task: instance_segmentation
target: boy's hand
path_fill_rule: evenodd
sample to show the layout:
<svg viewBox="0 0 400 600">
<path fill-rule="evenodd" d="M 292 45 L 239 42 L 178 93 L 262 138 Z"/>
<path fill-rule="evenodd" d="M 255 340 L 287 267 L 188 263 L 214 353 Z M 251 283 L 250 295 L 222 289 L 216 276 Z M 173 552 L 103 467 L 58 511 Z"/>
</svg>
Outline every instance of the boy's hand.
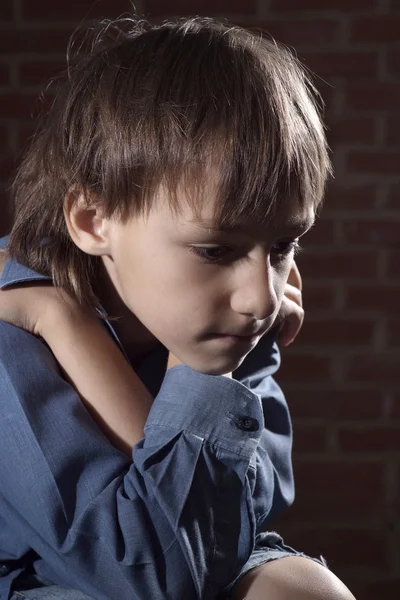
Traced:
<svg viewBox="0 0 400 600">
<path fill-rule="evenodd" d="M 74 304 L 67 294 L 55 288 L 48 282 L 32 282 L 25 284 L 20 284 L 15 287 L 0 290 L 0 320 L 7 322 L 32 334 L 38 336 L 43 336 L 43 330 L 46 329 L 46 331 L 56 323 L 56 317 L 60 311 L 62 315 L 67 311 L 71 312 Z M 7 254 L 4 250 L 0 250 L 0 275 L 7 259 Z"/>
<path fill-rule="evenodd" d="M 29 303 L 31 299 L 26 292 L 29 288 L 9 289 L 0 291 L 0 320 L 4 321 L 35 334 L 36 324 L 35 309 L 34 304 L 29 311 Z M 7 260 L 7 254 L 5 250 L 0 250 L 0 274 L 1 274 Z"/>
<path fill-rule="evenodd" d="M 283 346 L 289 346 L 297 336 L 302 326 L 304 318 L 304 311 L 302 305 L 302 281 L 300 273 L 294 261 L 289 276 L 288 281 L 286 285 L 285 292 L 278 318 L 282 323 L 280 331 L 278 335 L 278 342 Z"/>
</svg>

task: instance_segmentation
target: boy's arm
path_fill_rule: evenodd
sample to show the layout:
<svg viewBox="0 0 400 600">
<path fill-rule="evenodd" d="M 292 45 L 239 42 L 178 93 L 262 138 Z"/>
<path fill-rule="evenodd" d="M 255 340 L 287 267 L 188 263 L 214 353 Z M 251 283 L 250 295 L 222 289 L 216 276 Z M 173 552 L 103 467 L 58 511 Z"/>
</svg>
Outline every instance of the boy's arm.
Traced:
<svg viewBox="0 0 400 600">
<path fill-rule="evenodd" d="M 255 458 L 252 482 L 252 489 L 257 526 L 257 531 L 262 531 L 273 518 L 294 501 L 294 484 L 292 466 L 292 429 L 290 415 L 283 393 L 273 377 L 280 367 L 280 355 L 276 340 L 283 346 L 288 346 L 293 342 L 301 328 L 304 318 L 304 312 L 302 302 L 302 281 L 300 273 L 295 262 L 293 262 L 276 326 L 264 336 L 238 369 L 232 375 L 260 397 L 262 401 L 265 423 Z M 272 505 L 263 491 L 269 486 L 271 481 L 275 481 Z"/>
<path fill-rule="evenodd" d="M 278 371 L 280 364 L 280 353 L 275 340 L 278 334 L 278 329 L 273 329 L 264 336 L 238 369 L 233 373 L 233 377 L 242 383 L 260 398 L 263 407 L 264 421 L 264 426 L 256 453 L 253 459 L 254 468 L 252 478 L 250 475 L 254 505 L 254 509 L 257 521 L 257 531 L 265 530 L 267 524 L 287 507 L 291 505 L 294 499 L 294 483 L 292 465 L 292 428 L 289 410 L 283 392 L 272 376 Z M 270 487 L 273 480 L 273 496 L 267 497 L 264 490 Z"/>
<path fill-rule="evenodd" d="M 152 396 L 125 359 L 113 340 L 97 318 L 84 312 L 68 295 L 46 282 L 19 286 L 13 289 L 0 291 L 0 318 L 45 339 L 59 363 L 67 380 L 75 387 L 85 405 L 102 428 L 112 443 L 130 457 L 132 448 L 143 436 L 143 430 L 152 402 Z M 0 276 L 7 259 L 7 253 L 0 248 Z"/>
<path fill-rule="evenodd" d="M 48 578 L 56 582 L 69 584 L 98 599 L 142 600 L 165 597 L 208 600 L 214 598 L 249 557 L 254 539 L 255 521 L 249 478 L 249 466 L 262 433 L 262 409 L 258 398 L 239 383 L 227 378 L 202 375 L 182 365 L 170 370 L 152 406 L 145 430 L 145 437 L 134 449 L 133 462 L 111 446 L 87 412 L 73 388 L 62 379 L 53 356 L 40 340 L 8 324 L 0 323 L 0 397 L 1 425 L 0 448 L 4 460 L 0 461 L 0 513 L 9 533 L 2 533 L 2 547 L 34 549 L 44 561 Z"/>
<path fill-rule="evenodd" d="M 129 364 L 111 337 L 104 324 L 97 318 L 82 312 L 78 306 L 67 298 L 65 302 L 52 302 L 48 308 L 44 326 L 38 325 L 39 329 L 62 368 L 64 376 L 76 389 L 85 405 L 112 443 L 131 458 L 133 446 L 143 437 L 144 427 L 153 399 L 150 393 Z"/>
</svg>

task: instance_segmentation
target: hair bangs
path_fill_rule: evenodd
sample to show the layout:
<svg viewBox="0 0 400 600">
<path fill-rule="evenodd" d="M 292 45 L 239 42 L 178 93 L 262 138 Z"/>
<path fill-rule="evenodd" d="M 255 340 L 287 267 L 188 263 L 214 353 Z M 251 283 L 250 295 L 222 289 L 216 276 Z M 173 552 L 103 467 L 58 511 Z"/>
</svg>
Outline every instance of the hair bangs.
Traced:
<svg viewBox="0 0 400 600">
<path fill-rule="evenodd" d="M 168 198 L 172 208 L 179 208 L 179 190 L 183 182 L 190 205 L 196 211 L 204 182 L 213 176 L 217 185 L 219 204 L 215 220 L 226 224 L 251 218 L 264 223 L 289 200 L 295 199 L 302 205 L 311 205 L 315 210 L 321 202 L 330 166 L 324 132 L 318 108 L 319 97 L 302 66 L 288 50 L 271 41 L 234 27 L 224 30 L 196 30 L 197 20 L 186 24 L 185 36 L 181 37 L 167 30 L 156 57 L 162 76 L 146 86 L 152 90 L 142 108 L 141 126 L 135 123 L 131 138 L 145 141 L 137 156 L 137 142 L 127 144 L 130 150 L 126 155 L 130 164 L 118 172 L 109 191 L 115 195 L 117 184 L 125 174 L 127 197 L 131 208 L 150 210 L 155 189 L 162 183 L 168 191 Z M 136 190 L 130 189 L 134 181 L 141 192 L 139 202 L 131 202 Z M 137 163 L 146 165 L 144 176 L 138 183 Z M 196 39 L 197 53 L 192 53 L 193 35 Z M 120 130 L 130 132 L 129 123 L 124 123 Z M 154 124 L 151 130 L 152 140 L 149 144 L 149 122 Z M 175 65 L 178 51 L 181 58 L 178 69 Z M 119 159 L 119 167 L 125 163 Z M 121 192 L 116 197 L 121 200 Z"/>
<path fill-rule="evenodd" d="M 64 216 L 64 200 L 69 189 L 75 185 L 84 191 L 88 202 L 101 201 L 106 217 L 124 220 L 150 210 L 160 186 L 165 187 L 171 207 L 178 210 L 183 184 L 186 197 L 196 211 L 201 209 L 202 192 L 211 179 L 218 199 L 215 220 L 226 225 L 250 219 L 263 223 L 294 199 L 304 205 L 318 206 L 323 196 L 325 182 L 330 171 L 330 163 L 318 106 L 319 98 L 306 71 L 290 51 L 271 40 L 237 27 L 232 27 L 214 20 L 196 17 L 154 25 L 132 19 L 100 22 L 88 28 L 88 49 L 79 46 L 75 63 L 71 60 L 64 81 L 60 81 L 56 97 L 47 115 L 43 118 L 33 142 L 21 164 L 14 183 L 15 219 L 9 242 L 9 251 L 14 258 L 44 274 L 51 275 L 56 283 L 71 293 L 86 307 L 93 308 L 97 302 L 93 289 L 98 258 L 86 255 L 74 245 L 68 233 Z"/>
</svg>

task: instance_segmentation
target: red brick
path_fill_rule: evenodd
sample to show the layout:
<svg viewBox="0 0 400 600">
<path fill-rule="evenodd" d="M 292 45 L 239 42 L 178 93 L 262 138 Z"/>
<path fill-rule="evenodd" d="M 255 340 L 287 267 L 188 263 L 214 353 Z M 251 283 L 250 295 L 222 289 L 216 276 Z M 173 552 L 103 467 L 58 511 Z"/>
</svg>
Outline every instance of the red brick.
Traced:
<svg viewBox="0 0 400 600">
<path fill-rule="evenodd" d="M 385 353 L 381 352 L 379 355 L 357 356 L 354 355 L 346 361 L 347 381 L 368 382 L 373 382 L 385 384 L 399 382 L 399 377 L 400 353 Z"/>
<path fill-rule="evenodd" d="M 396 115 L 396 116 L 393 115 L 388 117 L 386 121 L 386 131 L 385 140 L 387 144 L 400 144 L 400 116 Z M 400 60 L 400 53 L 399 58 Z"/>
<path fill-rule="evenodd" d="M 330 219 L 326 218 L 322 218 L 316 221 L 316 225 L 300 239 L 300 245 L 303 246 L 303 245 L 307 247 L 315 245 L 330 245 L 334 243 L 334 221 Z"/>
<path fill-rule="evenodd" d="M 293 532 L 287 542 L 312 556 L 323 555 L 334 572 L 339 568 L 361 567 L 384 570 L 388 563 L 388 550 L 386 540 L 386 535 L 384 531 L 365 530 L 350 528 L 341 529 L 337 527 L 335 529 L 319 527 L 302 528 L 301 531 Z M 364 494 L 369 494 L 367 489 Z"/>
<path fill-rule="evenodd" d="M 305 489 L 297 489 L 293 507 L 283 515 L 282 522 L 277 525 L 274 521 L 273 527 L 290 540 L 291 536 L 290 527 L 296 528 L 317 525 L 322 527 L 327 523 L 345 521 L 358 519 L 365 521 L 384 517 L 385 511 L 384 499 L 370 493 L 366 500 L 356 499 L 357 504 L 353 505 L 351 500 L 346 498 L 342 486 L 340 495 L 334 493 L 322 496 L 312 494 L 312 490 L 319 484 L 315 481 L 310 492 Z M 297 459 L 303 459 L 305 455 L 297 454 L 295 450 L 294 455 L 295 479 L 297 484 L 300 480 L 297 476 Z M 304 544 L 297 548 L 304 551 Z M 286 527 L 290 535 L 286 534 Z M 316 554 L 319 556 L 321 550 Z"/>
<path fill-rule="evenodd" d="M 328 131 L 327 135 L 329 143 L 374 143 L 376 139 L 376 123 L 374 117 L 350 117 L 342 116 L 344 117 L 337 118 L 328 122 Z"/>
<path fill-rule="evenodd" d="M 37 61 L 33 62 L 27 62 L 20 65 L 20 83 L 23 85 L 42 85 L 47 82 L 52 78 L 61 73 L 66 67 L 66 63 L 62 62 L 44 61 Z"/>
<path fill-rule="evenodd" d="M 386 206 L 389 208 L 395 208 L 395 209 L 400 207 L 400 184 L 392 184 L 389 188 L 386 202 Z"/>
<path fill-rule="evenodd" d="M 165 5 L 158 0 L 144 0 L 144 11 L 151 16 L 186 14 L 198 14 L 202 15 L 223 14 L 252 14 L 256 11 L 257 5 L 256 0 L 191 0 L 189 4 L 186 0 L 170 0 Z"/>
<path fill-rule="evenodd" d="M 1 0 L 0 7 L 0 21 L 8 21 L 12 19 L 13 17 L 13 13 L 14 1 L 12 0 Z"/>
<path fill-rule="evenodd" d="M 0 237 L 8 233 L 11 227 L 12 218 L 11 217 L 11 205 L 8 194 L 3 191 L 0 195 Z"/>
<path fill-rule="evenodd" d="M 34 123 L 25 122 L 18 122 L 17 132 L 18 148 L 22 148 L 27 146 L 31 140 L 36 130 L 36 127 Z"/>
<path fill-rule="evenodd" d="M 400 449 L 400 425 L 367 426 L 363 425 L 362 428 L 353 426 L 340 429 L 338 433 L 339 444 L 342 450 L 347 453 L 358 453 L 360 452 L 367 453 L 398 452 Z"/>
<path fill-rule="evenodd" d="M 388 260 L 387 264 L 386 275 L 393 278 L 395 280 L 399 280 L 400 276 L 400 250 L 390 250 L 388 253 Z"/>
<path fill-rule="evenodd" d="M 289 402 L 292 415 L 294 419 L 326 419 L 330 421 L 340 421 L 344 420 L 361 421 L 365 421 L 377 419 L 382 415 L 383 407 L 383 396 L 381 391 L 369 388 L 371 387 L 354 389 L 344 388 L 322 387 L 319 389 L 299 389 L 296 385 L 296 389 L 287 388 L 287 397 Z"/>
<path fill-rule="evenodd" d="M 10 84 L 10 69 L 9 65 L 5 62 L 0 62 L 0 86 L 6 86 Z"/>
<path fill-rule="evenodd" d="M 37 53 L 43 53 L 48 54 L 50 50 L 52 54 L 66 53 L 67 43 L 71 33 L 71 29 L 61 30 L 54 30 L 42 29 L 26 30 L 22 29 L 8 29 L 1 32 L 0 39 L 0 54 L 7 55 L 11 54 L 16 55 L 28 53 L 30 54 Z"/>
<path fill-rule="evenodd" d="M 400 217 L 397 222 L 391 216 L 386 219 L 380 219 L 376 218 L 372 220 L 365 220 L 361 219 L 346 221 L 342 224 L 345 243 L 355 245 L 359 244 L 370 245 L 376 245 L 382 248 L 398 244 L 400 233 Z"/>
<path fill-rule="evenodd" d="M 317 460 L 306 458 L 295 454 L 294 469 L 297 491 L 292 518 L 311 523 L 333 520 L 375 517 L 382 514 L 384 505 L 384 470 L 381 463 L 375 462 L 346 462 L 325 460 L 321 458 Z"/>
<path fill-rule="evenodd" d="M 354 320 L 347 319 L 312 320 L 309 318 L 304 325 L 298 337 L 298 343 L 305 345 L 320 346 L 324 347 L 335 346 L 364 346 L 372 344 L 375 323 L 371 320 Z"/>
<path fill-rule="evenodd" d="M 328 357 L 317 356 L 316 354 L 295 354 L 286 350 L 284 359 L 280 368 L 278 377 L 280 381 L 312 382 L 316 383 L 330 381 L 330 361 Z"/>
<path fill-rule="evenodd" d="M 0 147 L 3 151 L 7 152 L 10 150 L 8 149 L 9 143 L 9 131 L 8 127 L 4 125 L 0 125 Z"/>
<path fill-rule="evenodd" d="M 353 310 L 363 310 L 376 311 L 378 314 L 383 313 L 389 313 L 393 312 L 397 313 L 400 305 L 400 284 L 384 284 L 377 282 L 373 285 L 352 284 L 347 286 L 345 293 L 345 308 Z"/>
<path fill-rule="evenodd" d="M 391 416 L 396 418 L 400 418 L 400 393 L 396 393 L 398 394 L 393 394 L 391 410 Z"/>
<path fill-rule="evenodd" d="M 333 86 L 322 78 L 316 77 L 313 82 L 322 100 L 324 108 L 324 113 L 326 119 L 333 110 L 335 99 L 337 92 L 334 86 Z"/>
<path fill-rule="evenodd" d="M 37 20 L 43 21 L 50 20 L 62 20 L 60 21 L 79 19 L 89 19 L 101 17 L 105 17 L 109 18 L 118 16 L 124 12 L 132 12 L 132 3 L 128 0 L 96 0 L 96 3 L 91 0 L 68 0 L 67 4 L 63 2 L 55 2 L 52 0 L 36 0 L 33 2 L 30 0 L 22 0 L 22 13 L 24 19 Z"/>
<path fill-rule="evenodd" d="M 12 176 L 16 167 L 15 160 L 9 153 L 8 155 L 2 156 L 0 154 L 0 181 L 2 182 L 9 183 L 10 179 Z"/>
<path fill-rule="evenodd" d="M 351 42 L 365 42 L 382 43 L 386 44 L 390 42 L 399 42 L 400 20 L 400 16 L 396 16 L 392 14 L 387 14 L 385 15 L 370 15 L 356 18 L 351 22 L 350 37 Z"/>
<path fill-rule="evenodd" d="M 382 579 L 377 577 L 378 581 L 373 581 L 365 582 L 361 585 L 349 586 L 355 597 L 364 600 L 376 600 L 380 598 L 387 600 L 397 600 L 400 596 L 400 579 L 396 578 L 392 580 L 380 580 Z"/>
<path fill-rule="evenodd" d="M 377 195 L 377 186 L 373 183 L 354 184 L 340 185 L 332 182 L 328 187 L 325 202 L 325 206 L 329 211 L 338 210 L 369 210 L 375 207 Z"/>
<path fill-rule="evenodd" d="M 376 151 L 372 150 L 363 150 L 349 150 L 347 157 L 347 168 L 348 172 L 363 173 L 390 174 L 396 175 L 399 173 L 400 161 L 400 150 L 382 150 Z"/>
<path fill-rule="evenodd" d="M 304 288 L 303 295 L 304 304 L 307 310 L 315 311 L 316 310 L 332 310 L 335 302 L 335 295 L 332 287 L 326 284 L 317 284 L 307 281 L 307 282 Z"/>
<path fill-rule="evenodd" d="M 324 251 L 320 249 L 316 252 L 310 250 L 306 250 L 300 254 L 297 260 L 304 276 L 308 276 L 311 278 L 330 278 L 351 279 L 355 277 L 360 278 L 372 278 L 376 276 L 378 267 L 376 251 Z"/>
<path fill-rule="evenodd" d="M 387 321 L 386 327 L 387 333 L 386 337 L 389 346 L 394 347 L 400 347 L 400 319 L 391 319 Z M 399 257 L 400 259 L 400 252 Z"/>
<path fill-rule="evenodd" d="M 36 114 L 38 105 L 38 98 L 34 95 L 24 95 L 16 93 L 11 93 L 7 94 L 0 94 L 0 113 L 3 118 L 29 118 L 32 114 Z"/>
<path fill-rule="evenodd" d="M 359 496 L 366 489 L 382 489 L 384 484 L 384 475 L 381 462 L 366 462 L 358 460 L 354 460 L 345 463 L 340 460 L 316 460 L 303 458 L 296 460 L 296 475 L 298 479 L 298 490 L 305 491 L 310 494 L 316 493 L 322 496 L 339 492 L 344 484 L 347 486 L 348 497 L 353 500 Z M 318 483 L 318 489 L 314 488 L 316 483 Z"/>
<path fill-rule="evenodd" d="M 371 76 L 375 74 L 377 69 L 377 53 L 368 51 L 362 52 L 351 52 L 333 51 L 329 52 L 323 51 L 324 52 L 307 53 L 303 53 L 299 56 L 305 64 L 319 76 L 328 77 L 350 77 Z"/>
<path fill-rule="evenodd" d="M 392 76 L 397 77 L 400 75 L 400 48 L 394 48 L 392 49 L 388 49 L 387 54 L 387 65 L 388 71 Z"/>
<path fill-rule="evenodd" d="M 295 424 L 294 429 L 294 451 L 296 454 L 309 453 L 323 453 L 326 451 L 327 439 L 327 434 L 326 427 L 318 425 L 303 425 Z"/>
<path fill-rule="evenodd" d="M 318 19 L 314 18 L 306 18 L 308 19 L 286 20 L 277 20 L 257 21 L 255 28 L 265 30 L 278 40 L 286 44 L 291 44 L 297 47 L 301 45 L 311 46 L 315 44 L 329 44 L 334 42 L 339 38 L 340 22 L 334 19 L 322 18 Z"/>
<path fill-rule="evenodd" d="M 355 83 L 348 86 L 346 96 L 346 107 L 361 110 L 397 110 L 400 104 L 400 84 L 396 83 L 382 82 L 375 81 L 366 83 L 362 82 Z"/>
<path fill-rule="evenodd" d="M 302 0 L 301 3 L 297 0 L 272 0 L 272 9 L 275 11 L 302 11 L 315 10 L 322 11 L 326 10 L 339 11 L 347 11 L 351 12 L 361 10 L 367 10 L 371 8 L 374 8 L 375 4 L 374 0 L 325 0 L 322 5 L 320 0 Z"/>
</svg>

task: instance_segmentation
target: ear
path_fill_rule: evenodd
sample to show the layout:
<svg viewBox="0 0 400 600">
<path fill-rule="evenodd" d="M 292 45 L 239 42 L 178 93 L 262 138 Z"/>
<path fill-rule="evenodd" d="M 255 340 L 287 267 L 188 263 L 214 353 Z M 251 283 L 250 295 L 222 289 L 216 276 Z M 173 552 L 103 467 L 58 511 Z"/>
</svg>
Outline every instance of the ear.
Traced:
<svg viewBox="0 0 400 600">
<path fill-rule="evenodd" d="M 84 191 L 81 187 L 73 186 L 68 191 L 64 200 L 64 215 L 69 233 L 74 243 L 84 252 L 91 255 L 102 256 L 109 254 L 110 250 L 109 239 L 109 219 L 104 216 L 104 208 L 100 199 L 92 193 Z"/>
</svg>

